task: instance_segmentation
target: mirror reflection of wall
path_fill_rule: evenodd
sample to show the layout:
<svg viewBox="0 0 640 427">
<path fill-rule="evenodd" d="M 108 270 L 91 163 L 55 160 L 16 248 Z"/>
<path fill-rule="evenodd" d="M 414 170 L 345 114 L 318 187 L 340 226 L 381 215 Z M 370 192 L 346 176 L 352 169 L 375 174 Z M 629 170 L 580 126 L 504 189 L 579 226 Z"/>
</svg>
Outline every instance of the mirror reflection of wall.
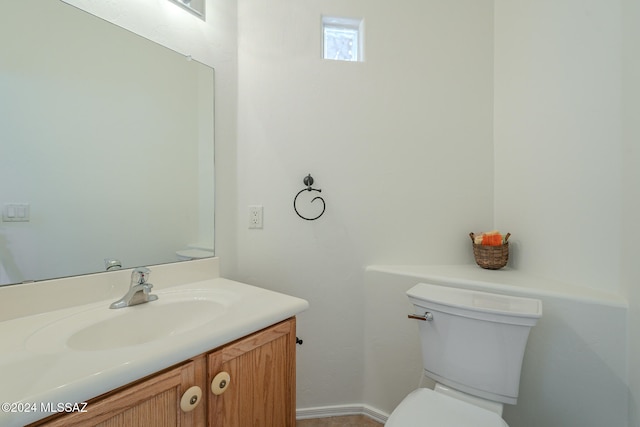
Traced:
<svg viewBox="0 0 640 427">
<path fill-rule="evenodd" d="M 29 221 L 0 221 L 0 285 L 4 284 L 105 271 L 105 258 L 118 258 L 123 268 L 177 261 L 176 252 L 191 246 L 213 249 L 213 70 L 172 51 L 61 2 L 3 2 L 0 20 L 0 207 L 10 204 L 29 204 Z"/>
</svg>

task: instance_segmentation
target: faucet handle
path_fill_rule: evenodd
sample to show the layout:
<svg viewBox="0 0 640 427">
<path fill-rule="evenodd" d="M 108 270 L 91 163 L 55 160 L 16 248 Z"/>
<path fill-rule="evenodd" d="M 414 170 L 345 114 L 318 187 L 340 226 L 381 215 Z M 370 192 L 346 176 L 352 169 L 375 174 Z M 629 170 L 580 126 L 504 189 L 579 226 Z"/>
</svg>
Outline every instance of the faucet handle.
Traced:
<svg viewBox="0 0 640 427">
<path fill-rule="evenodd" d="M 134 269 L 132 272 L 131 279 L 131 283 L 132 285 L 137 284 L 143 284 L 147 283 L 148 278 L 151 272 L 151 270 L 145 267 L 141 267 Z"/>
</svg>

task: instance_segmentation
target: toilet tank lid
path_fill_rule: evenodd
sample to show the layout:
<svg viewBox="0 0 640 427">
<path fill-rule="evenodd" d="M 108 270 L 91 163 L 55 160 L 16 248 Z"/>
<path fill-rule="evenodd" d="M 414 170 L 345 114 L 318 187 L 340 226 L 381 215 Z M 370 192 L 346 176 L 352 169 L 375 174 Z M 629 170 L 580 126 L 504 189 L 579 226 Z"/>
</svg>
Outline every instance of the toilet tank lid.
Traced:
<svg viewBox="0 0 640 427">
<path fill-rule="evenodd" d="M 456 288 L 445 286 L 422 283 L 419 283 L 407 291 L 407 295 L 413 299 L 476 312 L 496 314 L 537 319 L 541 317 L 542 313 L 542 302 L 537 299 L 496 294 L 480 291 Z"/>
</svg>

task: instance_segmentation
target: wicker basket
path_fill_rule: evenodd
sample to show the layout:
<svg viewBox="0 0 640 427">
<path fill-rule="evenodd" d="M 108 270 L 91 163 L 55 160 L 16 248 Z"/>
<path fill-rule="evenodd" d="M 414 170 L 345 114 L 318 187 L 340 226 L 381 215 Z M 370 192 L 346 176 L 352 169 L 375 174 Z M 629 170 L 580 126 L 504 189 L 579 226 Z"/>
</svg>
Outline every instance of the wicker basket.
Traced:
<svg viewBox="0 0 640 427">
<path fill-rule="evenodd" d="M 476 262 L 481 268 L 495 270 L 503 268 L 507 264 L 509 256 L 509 246 L 508 239 L 511 233 L 507 233 L 504 240 L 505 243 L 499 246 L 490 246 L 478 244 L 475 244 L 475 237 L 474 233 L 470 233 L 470 237 L 472 242 L 473 250 Z"/>
</svg>

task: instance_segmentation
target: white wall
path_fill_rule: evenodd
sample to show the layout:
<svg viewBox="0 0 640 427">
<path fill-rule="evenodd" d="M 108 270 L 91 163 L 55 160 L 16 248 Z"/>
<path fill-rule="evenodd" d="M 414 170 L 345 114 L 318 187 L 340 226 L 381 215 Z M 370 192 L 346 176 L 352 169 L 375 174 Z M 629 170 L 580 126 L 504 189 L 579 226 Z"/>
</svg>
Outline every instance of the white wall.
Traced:
<svg viewBox="0 0 640 427">
<path fill-rule="evenodd" d="M 628 296 L 629 303 L 628 381 L 630 392 L 629 425 L 640 425 L 640 328 L 640 294 L 638 290 L 639 265 L 637 243 L 640 239 L 639 216 L 640 156 L 638 152 L 640 106 L 638 24 L 640 9 L 637 1 L 567 1 L 560 2 L 533 2 L 525 7 L 520 3 L 496 1 L 496 108 L 495 119 L 496 181 L 496 223 L 508 224 L 522 235 L 518 257 L 520 267 L 578 284 Z M 545 234 L 563 237 L 552 246 L 537 237 Z"/>
<path fill-rule="evenodd" d="M 318 0 L 302 3 L 292 0 L 261 2 L 239 1 L 238 202 L 238 279 L 306 298 L 312 307 L 298 318 L 299 335 L 305 340 L 298 353 L 298 404 L 299 408 L 363 402 L 363 266 L 372 263 L 461 263 L 470 261 L 468 233 L 492 226 L 492 1 L 409 1 L 391 9 L 388 3 L 359 0 L 350 2 Z M 321 18 L 322 14 L 365 19 L 365 63 L 349 63 L 321 60 Z M 320 219 L 311 223 L 297 217 L 291 204 L 307 173 L 312 173 L 328 207 Z M 247 208 L 251 204 L 264 205 L 264 230 L 247 230 Z"/>
<path fill-rule="evenodd" d="M 495 105 L 494 126 L 496 227 L 512 232 L 514 242 L 513 265 L 522 270 L 558 280 L 615 293 L 620 292 L 621 138 L 621 14 L 619 2 L 604 0 L 566 0 L 549 2 L 495 0 Z"/>
<path fill-rule="evenodd" d="M 636 0 L 624 0 L 622 4 L 623 16 L 623 85 L 624 89 L 623 104 L 623 182 L 622 251 L 622 281 L 629 299 L 629 348 L 630 426 L 640 426 L 640 264 L 638 260 L 638 242 L 640 242 L 640 175 L 640 122 L 638 118 L 640 114 L 640 25 L 640 3 Z"/>
<path fill-rule="evenodd" d="M 629 425 L 639 425 L 638 408 L 640 404 L 640 367 L 637 362 L 640 353 L 638 280 L 637 243 L 640 237 L 637 221 L 640 213 L 638 191 L 640 160 L 638 153 L 638 57 L 638 2 L 605 0 L 540 2 L 515 2 L 496 0 L 495 39 L 495 112 L 494 119 L 496 172 L 495 205 L 497 227 L 510 229 L 516 237 L 515 260 L 519 269 L 582 286 L 624 295 L 629 297 L 629 383 L 631 394 L 629 409 Z M 602 408 L 597 399 L 585 400 L 597 408 Z"/>
<path fill-rule="evenodd" d="M 513 267 L 544 277 L 614 294 L 623 292 L 620 267 L 622 198 L 621 183 L 621 17 L 619 5 L 602 2 L 574 3 L 494 2 L 468 4 L 461 1 L 437 8 L 431 3 L 412 3 L 393 9 L 371 4 L 304 4 L 281 1 L 267 5 L 239 2 L 238 279 L 308 298 L 312 308 L 300 317 L 299 327 L 306 344 L 299 350 L 299 408 L 361 402 L 387 410 L 391 404 L 371 391 L 371 370 L 363 373 L 361 364 L 388 343 L 365 334 L 364 355 L 358 337 L 370 327 L 369 303 L 383 311 L 386 299 L 366 294 L 361 272 L 364 265 L 462 263 L 470 261 L 464 231 L 479 231 L 492 224 L 493 203 L 496 227 L 513 233 Z M 554 341 L 574 340 L 569 353 L 548 347 L 550 358 L 584 357 L 572 366 L 577 376 L 583 367 L 599 371 L 591 377 L 611 381 L 604 396 L 618 398 L 604 411 L 597 406 L 598 392 L 583 399 L 597 412 L 580 415 L 550 413 L 548 419 L 572 423 L 599 420 L 594 414 L 615 416 L 615 426 L 625 423 L 627 405 L 618 399 L 624 395 L 624 347 L 613 351 L 615 361 L 598 365 L 599 354 L 588 356 L 579 350 L 578 314 L 591 312 L 588 305 L 575 304 L 567 322 L 559 308 L 548 323 L 560 329 Z M 319 17 L 323 14 L 365 18 L 367 60 L 363 65 L 320 61 Z M 292 211 L 291 198 L 301 187 L 301 178 L 311 171 L 329 207 L 325 216 L 315 223 L 301 222 Z M 243 220 L 248 204 L 265 205 L 265 230 L 247 230 Z M 553 362 L 544 362 L 524 374 L 532 378 L 554 375 Z M 506 412 L 520 424 L 533 411 L 530 406 Z M 541 402 L 544 384 L 536 382 L 533 401 Z M 414 45 L 420 39 L 420 53 L 410 55 L 404 47 Z M 624 326 L 618 310 L 613 321 L 617 330 Z M 455 111 L 458 98 L 466 102 L 465 110 Z M 487 101 L 494 110 L 494 118 L 485 110 Z M 495 199 L 489 182 L 495 181 Z M 422 186 L 418 198 L 413 186 Z M 397 383 L 406 385 L 410 374 Z M 607 377 L 612 362 L 616 369 Z"/>
</svg>

